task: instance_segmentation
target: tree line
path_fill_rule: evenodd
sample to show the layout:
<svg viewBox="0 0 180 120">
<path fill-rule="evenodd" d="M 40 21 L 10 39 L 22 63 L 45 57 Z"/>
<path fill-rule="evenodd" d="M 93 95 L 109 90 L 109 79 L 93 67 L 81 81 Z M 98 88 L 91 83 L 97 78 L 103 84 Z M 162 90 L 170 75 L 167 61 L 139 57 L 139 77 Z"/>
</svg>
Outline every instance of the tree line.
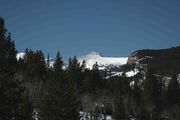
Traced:
<svg viewBox="0 0 180 120">
<path fill-rule="evenodd" d="M 29 49 L 25 49 L 25 55 L 23 59 L 16 60 L 17 51 L 16 49 L 10 33 L 5 29 L 4 20 L 0 17 L 0 119 L 5 120 L 36 120 L 34 119 L 45 120 L 94 120 L 107 119 L 107 115 L 111 115 L 114 120 L 129 120 L 133 118 L 140 120 L 180 120 L 180 85 L 176 74 L 172 74 L 170 79 L 163 80 L 163 76 L 156 73 L 149 67 L 142 79 L 129 78 L 124 74 L 121 76 L 107 77 L 106 71 L 102 77 L 99 70 L 96 62 L 91 70 L 87 69 L 85 61 L 80 64 L 76 57 L 70 58 L 69 59 L 67 68 L 64 68 L 64 63 L 58 50 L 53 67 L 50 66 L 49 54 L 46 61 L 42 50 L 33 51 Z"/>
</svg>

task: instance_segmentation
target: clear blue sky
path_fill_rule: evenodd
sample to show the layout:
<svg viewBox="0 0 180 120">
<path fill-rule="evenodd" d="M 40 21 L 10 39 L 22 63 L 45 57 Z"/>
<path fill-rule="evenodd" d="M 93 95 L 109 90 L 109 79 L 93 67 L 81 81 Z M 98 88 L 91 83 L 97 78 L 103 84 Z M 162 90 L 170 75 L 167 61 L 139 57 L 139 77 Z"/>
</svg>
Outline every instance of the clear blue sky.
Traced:
<svg viewBox="0 0 180 120">
<path fill-rule="evenodd" d="M 43 50 L 46 55 L 49 52 L 53 57 L 55 55 L 57 50 L 60 50 L 64 59 L 74 55 L 80 56 L 92 51 L 97 51 L 106 56 L 128 56 L 133 50 L 148 48 L 166 48 L 180 45 L 180 0 L 0 0 L 0 14 L 5 20 L 7 29 L 12 33 L 12 37 L 16 44 L 16 46 L 19 52 L 24 51 L 26 47 L 35 50 L 39 49 Z"/>
</svg>

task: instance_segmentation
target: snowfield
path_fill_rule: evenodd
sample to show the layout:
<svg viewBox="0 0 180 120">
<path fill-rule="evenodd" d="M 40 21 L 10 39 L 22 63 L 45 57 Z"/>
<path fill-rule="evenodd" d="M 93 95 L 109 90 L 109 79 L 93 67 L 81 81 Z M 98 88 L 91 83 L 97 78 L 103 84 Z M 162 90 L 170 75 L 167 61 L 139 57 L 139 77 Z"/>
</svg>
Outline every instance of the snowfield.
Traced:
<svg viewBox="0 0 180 120">
<path fill-rule="evenodd" d="M 81 117 L 80 120 L 90 120 L 90 118 L 91 118 L 89 113 L 85 113 L 81 111 L 80 114 Z M 106 115 L 106 120 L 112 120 L 112 116 L 110 115 Z M 104 120 L 104 115 L 102 114 L 100 114 L 100 116 L 99 120 Z"/>
<path fill-rule="evenodd" d="M 109 65 L 118 66 L 123 65 L 127 63 L 128 57 L 102 57 L 99 53 L 95 52 L 92 52 L 89 54 L 78 58 L 78 60 L 81 64 L 82 63 L 84 59 L 86 63 L 86 68 L 92 69 L 93 65 L 97 62 L 97 65 L 98 63 L 100 69 L 104 69 L 106 65 L 107 66 Z"/>
<path fill-rule="evenodd" d="M 129 77 L 135 76 L 138 72 L 139 74 L 139 70 L 137 69 L 136 69 L 126 72 L 126 76 Z"/>
</svg>

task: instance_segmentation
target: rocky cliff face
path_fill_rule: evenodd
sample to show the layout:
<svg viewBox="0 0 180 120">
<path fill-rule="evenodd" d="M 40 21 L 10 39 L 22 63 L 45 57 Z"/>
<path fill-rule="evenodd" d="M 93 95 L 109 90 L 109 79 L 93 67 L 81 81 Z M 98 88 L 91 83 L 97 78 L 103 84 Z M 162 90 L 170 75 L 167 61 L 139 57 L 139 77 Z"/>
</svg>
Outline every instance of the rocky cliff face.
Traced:
<svg viewBox="0 0 180 120">
<path fill-rule="evenodd" d="M 132 64 L 136 64 L 138 60 L 138 57 L 136 56 L 129 56 L 127 61 L 128 62 L 126 63 L 131 65 Z"/>
</svg>

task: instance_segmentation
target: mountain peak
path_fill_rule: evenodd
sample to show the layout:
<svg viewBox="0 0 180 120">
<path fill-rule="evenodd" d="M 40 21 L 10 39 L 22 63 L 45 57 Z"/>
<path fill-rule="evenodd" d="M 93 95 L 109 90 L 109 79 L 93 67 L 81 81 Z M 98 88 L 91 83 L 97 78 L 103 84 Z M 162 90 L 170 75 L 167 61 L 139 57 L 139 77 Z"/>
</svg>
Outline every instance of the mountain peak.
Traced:
<svg viewBox="0 0 180 120">
<path fill-rule="evenodd" d="M 100 55 L 102 55 L 100 53 L 95 51 L 92 51 L 88 54 Z"/>
<path fill-rule="evenodd" d="M 103 69 L 105 67 L 110 65 L 117 66 L 126 64 L 128 58 L 126 57 L 105 57 L 100 54 L 100 53 L 93 51 L 88 54 L 79 58 L 78 60 L 81 64 L 84 59 L 86 63 L 86 67 L 92 69 L 92 66 L 97 62 L 99 66 L 99 67 Z"/>
<path fill-rule="evenodd" d="M 23 52 L 19 52 L 21 53 L 17 53 L 16 58 L 17 60 L 22 59 L 24 59 L 25 53 Z"/>
<path fill-rule="evenodd" d="M 86 58 L 93 59 L 102 57 L 102 56 L 99 52 L 93 51 L 92 50 L 89 54 L 85 55 Z"/>
</svg>

